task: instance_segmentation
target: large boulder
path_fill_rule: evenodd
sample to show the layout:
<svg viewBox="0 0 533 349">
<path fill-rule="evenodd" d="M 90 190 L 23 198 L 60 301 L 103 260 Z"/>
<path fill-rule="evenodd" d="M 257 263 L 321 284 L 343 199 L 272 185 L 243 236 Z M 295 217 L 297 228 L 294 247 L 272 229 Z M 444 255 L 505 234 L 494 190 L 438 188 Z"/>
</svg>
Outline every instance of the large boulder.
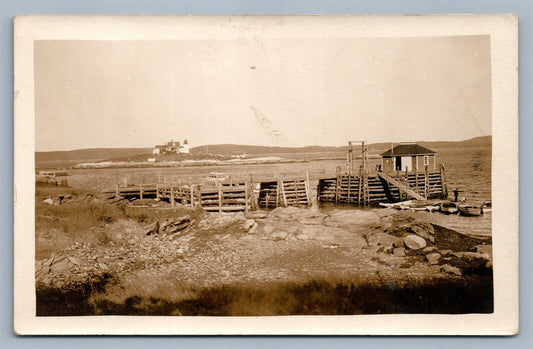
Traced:
<svg viewBox="0 0 533 349">
<path fill-rule="evenodd" d="M 435 234 L 434 229 L 432 225 L 427 223 L 418 222 L 412 226 L 411 226 L 410 230 L 415 234 L 432 243 L 434 243 L 435 239 L 433 235 Z"/>
<path fill-rule="evenodd" d="M 410 249 L 413 250 L 419 250 L 425 248 L 427 244 L 425 240 L 419 236 L 415 235 L 409 235 L 405 237 L 404 242 L 405 246 Z"/>
</svg>

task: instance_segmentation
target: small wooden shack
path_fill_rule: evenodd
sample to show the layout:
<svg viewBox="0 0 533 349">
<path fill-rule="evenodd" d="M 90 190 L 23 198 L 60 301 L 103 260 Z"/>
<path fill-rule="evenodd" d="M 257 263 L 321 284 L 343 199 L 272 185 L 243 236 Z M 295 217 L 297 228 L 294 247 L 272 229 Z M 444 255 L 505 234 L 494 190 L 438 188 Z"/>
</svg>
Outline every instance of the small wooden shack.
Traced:
<svg viewBox="0 0 533 349">
<path fill-rule="evenodd" d="M 383 172 L 405 171 L 409 172 L 414 171 L 424 171 L 427 165 L 428 170 L 436 170 L 436 152 L 421 146 L 415 143 L 402 143 L 381 154 L 382 160 L 382 168 Z"/>
</svg>

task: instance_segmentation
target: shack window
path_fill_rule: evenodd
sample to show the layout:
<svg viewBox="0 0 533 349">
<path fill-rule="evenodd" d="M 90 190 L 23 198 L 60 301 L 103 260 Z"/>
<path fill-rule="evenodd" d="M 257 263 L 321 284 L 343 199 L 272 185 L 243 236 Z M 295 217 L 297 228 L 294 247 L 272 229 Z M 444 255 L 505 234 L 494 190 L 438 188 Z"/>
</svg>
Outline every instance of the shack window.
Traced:
<svg viewBox="0 0 533 349">
<path fill-rule="evenodd" d="M 428 166 L 429 164 L 429 157 L 430 156 L 426 155 L 424 157 L 424 166 Z"/>
</svg>

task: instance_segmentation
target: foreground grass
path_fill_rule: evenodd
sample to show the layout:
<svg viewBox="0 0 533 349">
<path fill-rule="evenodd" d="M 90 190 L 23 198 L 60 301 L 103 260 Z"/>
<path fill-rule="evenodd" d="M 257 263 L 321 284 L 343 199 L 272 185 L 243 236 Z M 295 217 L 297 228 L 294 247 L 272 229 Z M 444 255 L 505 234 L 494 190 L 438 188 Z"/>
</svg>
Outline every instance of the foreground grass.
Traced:
<svg viewBox="0 0 533 349">
<path fill-rule="evenodd" d="M 311 315 L 397 314 L 401 313 L 442 314 L 489 313 L 493 312 L 493 291 L 492 276 L 476 276 L 462 279 L 440 279 L 424 282 L 416 281 L 403 283 L 399 285 L 383 283 L 355 283 L 347 281 L 311 280 L 307 282 L 273 283 L 259 286 L 247 285 L 219 286 L 190 292 L 186 299 L 172 301 L 168 299 L 144 296 L 129 296 L 119 303 L 109 300 L 101 288 L 93 288 L 93 293 L 89 294 L 84 290 L 67 294 L 51 290 L 37 290 L 37 316 L 89 315 L 144 315 L 229 316 Z"/>
</svg>

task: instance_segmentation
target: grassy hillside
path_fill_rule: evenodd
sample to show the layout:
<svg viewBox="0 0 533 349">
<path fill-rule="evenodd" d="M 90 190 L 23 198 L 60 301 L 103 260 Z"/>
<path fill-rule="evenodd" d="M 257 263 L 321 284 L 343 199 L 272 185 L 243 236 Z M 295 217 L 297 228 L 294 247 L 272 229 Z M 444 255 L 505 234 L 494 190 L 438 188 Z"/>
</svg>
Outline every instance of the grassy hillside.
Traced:
<svg viewBox="0 0 533 349">
<path fill-rule="evenodd" d="M 245 152 L 248 154 L 268 154 L 299 153 L 328 152 L 344 152 L 348 149 L 348 145 L 339 147 L 327 146 L 286 147 L 276 147 L 243 145 L 229 144 L 220 144 L 216 145 L 210 145 L 191 148 L 191 152 L 195 154 L 204 153 L 208 152 L 212 153 L 228 155 L 232 153 Z M 431 142 L 421 141 L 415 142 L 427 148 L 459 148 L 472 147 L 491 146 L 492 142 L 492 136 L 482 136 L 463 141 L 443 141 Z M 368 144 L 369 150 L 380 150 L 384 151 L 390 149 L 391 143 L 388 142 L 384 143 L 376 143 Z M 361 149 L 360 145 L 355 145 L 354 149 Z"/>
<path fill-rule="evenodd" d="M 84 160 L 105 159 L 125 157 L 152 153 L 152 148 L 95 148 L 91 149 L 82 149 L 67 151 L 35 152 L 35 161 L 56 161 L 60 160 L 64 161 L 75 160 Z"/>
<path fill-rule="evenodd" d="M 85 160 L 98 160 L 121 159 L 135 158 L 151 154 L 153 148 L 96 148 L 94 149 L 83 149 L 68 151 L 36 152 L 35 157 L 36 162 L 64 161 Z M 215 154 L 230 155 L 233 153 L 260 154 L 264 155 L 273 154 L 296 153 L 345 152 L 348 145 L 339 147 L 327 146 L 285 147 L 254 146 L 250 145 L 224 144 L 219 144 L 215 145 L 205 145 L 191 148 L 191 154 L 200 156 L 203 154 Z M 428 148 L 458 148 L 492 146 L 492 136 L 482 136 L 463 141 L 437 142 L 429 142 L 421 141 L 416 143 Z M 379 143 L 369 144 L 368 147 L 371 151 L 384 151 L 390 148 L 391 142 Z M 360 149 L 360 146 L 355 146 L 355 150 Z"/>
</svg>

